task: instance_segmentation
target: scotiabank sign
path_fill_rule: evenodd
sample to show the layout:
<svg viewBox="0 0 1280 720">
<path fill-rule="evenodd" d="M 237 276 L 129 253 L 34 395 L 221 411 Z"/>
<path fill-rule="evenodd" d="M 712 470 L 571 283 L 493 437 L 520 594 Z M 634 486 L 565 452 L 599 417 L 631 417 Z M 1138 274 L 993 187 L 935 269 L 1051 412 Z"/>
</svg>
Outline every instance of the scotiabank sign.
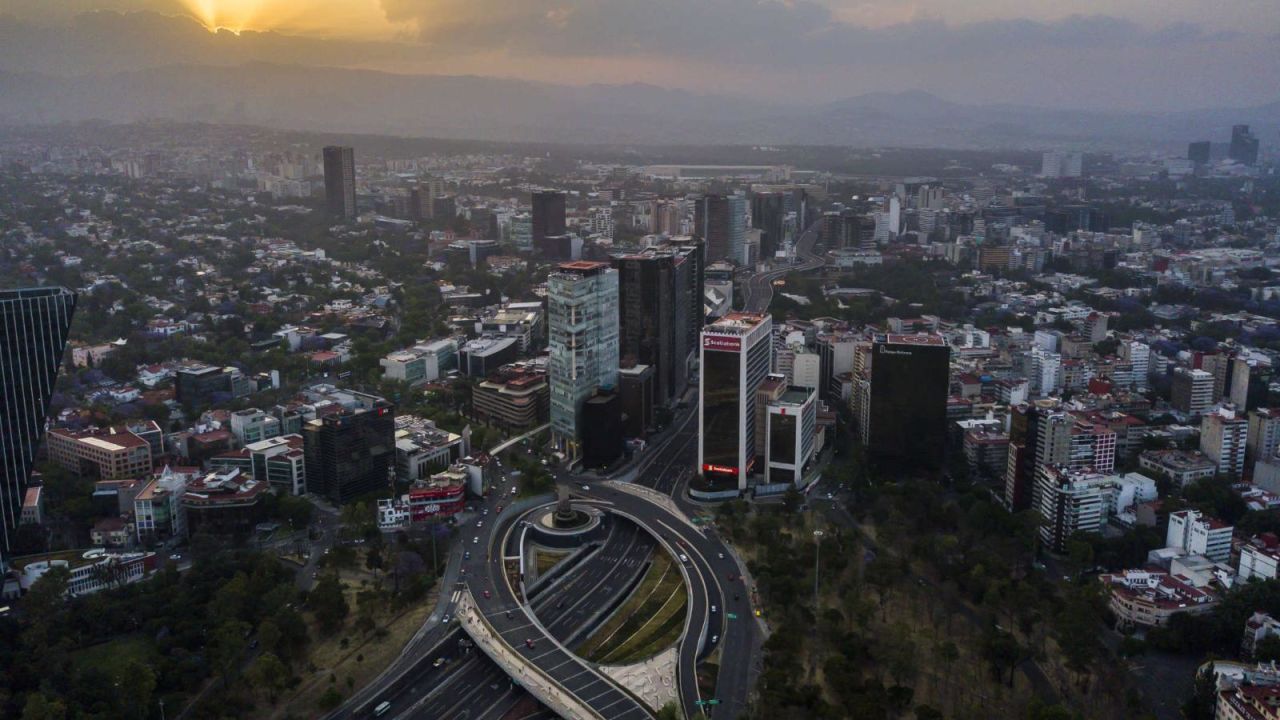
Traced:
<svg viewBox="0 0 1280 720">
<path fill-rule="evenodd" d="M 731 336 L 703 335 L 703 348 L 713 350 L 738 352 L 741 348 L 741 338 Z"/>
<path fill-rule="evenodd" d="M 703 464 L 703 473 L 713 473 L 737 475 L 738 473 L 738 469 L 734 467 L 712 464 Z"/>
</svg>

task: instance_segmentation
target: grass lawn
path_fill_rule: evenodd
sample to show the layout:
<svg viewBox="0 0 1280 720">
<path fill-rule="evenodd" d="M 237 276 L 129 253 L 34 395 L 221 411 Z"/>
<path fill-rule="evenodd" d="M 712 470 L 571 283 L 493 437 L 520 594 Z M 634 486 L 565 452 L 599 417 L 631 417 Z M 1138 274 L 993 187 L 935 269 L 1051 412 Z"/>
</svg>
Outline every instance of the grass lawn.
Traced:
<svg viewBox="0 0 1280 720">
<path fill-rule="evenodd" d="M 92 668 L 109 675 L 117 671 L 127 662 L 134 660 L 147 665 L 151 665 L 155 652 L 146 638 L 140 635 L 130 635 L 85 648 L 74 654 L 73 663 L 78 667 L 87 669 Z"/>
</svg>

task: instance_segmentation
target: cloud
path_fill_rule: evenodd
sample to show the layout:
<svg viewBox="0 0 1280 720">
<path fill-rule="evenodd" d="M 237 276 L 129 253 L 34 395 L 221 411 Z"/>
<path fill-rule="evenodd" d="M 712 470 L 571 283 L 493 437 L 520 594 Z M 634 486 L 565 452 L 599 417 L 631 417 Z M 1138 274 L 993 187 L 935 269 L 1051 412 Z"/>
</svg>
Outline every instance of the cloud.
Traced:
<svg viewBox="0 0 1280 720">
<path fill-rule="evenodd" d="M 827 5 L 809 0 L 519 0 L 381 0 L 388 21 L 416 23 L 420 40 L 432 51 L 455 53 L 498 50 L 514 56 L 575 57 L 647 56 L 773 67 L 800 67 L 822 65 L 884 64 L 925 59 L 943 60 L 1013 52 L 1034 52 L 1045 48 L 1088 49 L 1157 46 L 1163 43 L 1218 42 L 1232 38 L 1232 33 L 1211 33 L 1194 24 L 1183 22 L 1152 30 L 1126 19 L 1100 15 L 1075 15 L 1057 20 L 1006 19 L 954 24 L 935 19 L 919 19 L 878 28 L 857 26 L 840 20 Z"/>
</svg>

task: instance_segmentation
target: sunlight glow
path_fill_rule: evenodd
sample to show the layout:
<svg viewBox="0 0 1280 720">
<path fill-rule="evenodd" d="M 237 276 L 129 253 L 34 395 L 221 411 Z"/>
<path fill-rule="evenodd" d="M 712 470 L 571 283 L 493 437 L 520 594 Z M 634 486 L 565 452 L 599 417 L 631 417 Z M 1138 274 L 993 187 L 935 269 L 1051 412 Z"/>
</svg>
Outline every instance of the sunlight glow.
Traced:
<svg viewBox="0 0 1280 720">
<path fill-rule="evenodd" d="M 262 5 L 262 0 L 180 0 L 190 13 L 211 32 L 225 29 L 237 34 L 253 26 Z"/>
</svg>

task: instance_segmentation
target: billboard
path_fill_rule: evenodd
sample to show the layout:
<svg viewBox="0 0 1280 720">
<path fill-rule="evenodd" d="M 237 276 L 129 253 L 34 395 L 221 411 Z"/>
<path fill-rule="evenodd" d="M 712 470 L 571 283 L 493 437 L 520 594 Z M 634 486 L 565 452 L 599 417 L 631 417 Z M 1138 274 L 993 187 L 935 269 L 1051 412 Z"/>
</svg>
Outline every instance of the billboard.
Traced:
<svg viewBox="0 0 1280 720">
<path fill-rule="evenodd" d="M 717 335 L 703 334 L 703 348 L 709 350 L 739 352 L 741 349 L 741 338 L 734 336 L 723 336 Z"/>
</svg>

